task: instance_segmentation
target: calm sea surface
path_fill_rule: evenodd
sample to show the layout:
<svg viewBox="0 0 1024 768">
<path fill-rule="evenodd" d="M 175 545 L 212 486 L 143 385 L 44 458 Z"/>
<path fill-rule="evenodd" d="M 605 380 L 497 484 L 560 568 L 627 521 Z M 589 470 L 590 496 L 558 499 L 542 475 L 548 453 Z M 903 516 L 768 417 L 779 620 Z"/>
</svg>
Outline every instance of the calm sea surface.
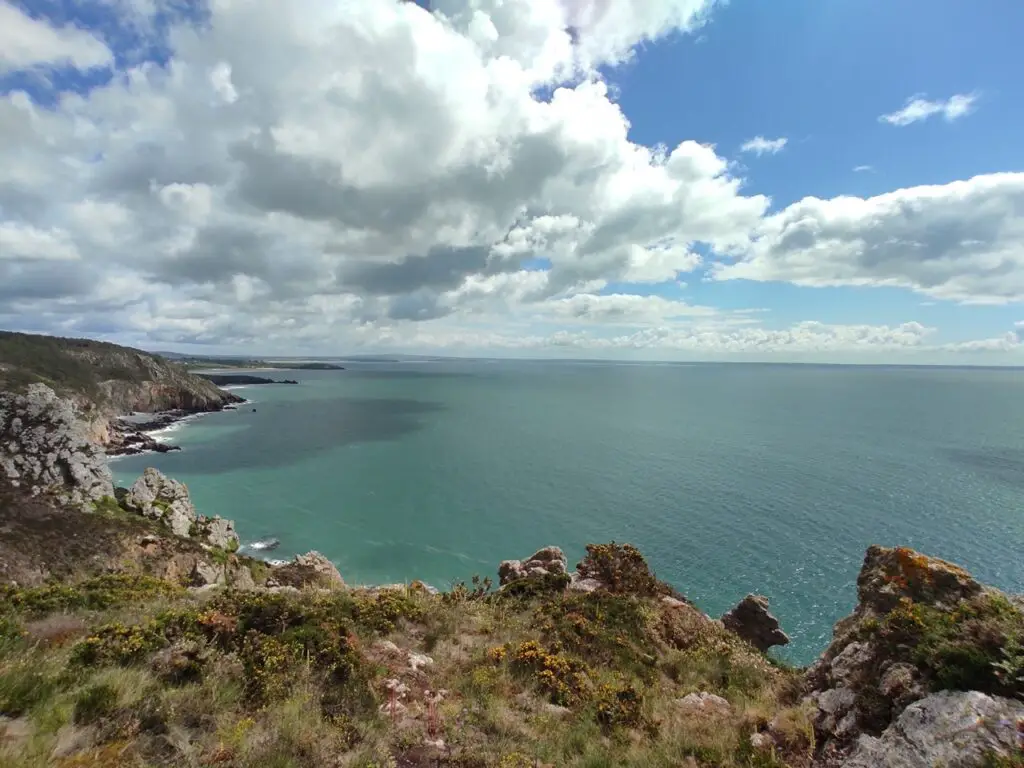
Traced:
<svg viewBox="0 0 1024 768">
<path fill-rule="evenodd" d="M 300 386 L 256 386 L 240 391 L 254 403 L 181 425 L 167 437 L 184 448 L 180 453 L 123 458 L 111 463 L 118 483 L 127 485 L 150 464 L 186 482 L 200 511 L 234 519 L 244 541 L 275 535 L 283 542 L 275 558 L 316 548 L 334 560 L 349 583 L 386 583 L 419 578 L 442 587 L 477 573 L 492 576 L 500 559 L 520 558 L 547 544 L 561 545 L 575 564 L 587 542 L 615 540 L 639 545 L 658 574 L 715 616 L 752 591 L 766 594 L 793 642 L 783 656 L 805 663 L 826 645 L 833 623 L 855 604 L 855 576 L 868 543 L 905 544 L 962 564 L 987 583 L 1024 592 L 1024 372 L 958 369 L 445 361 L 437 363 L 347 363 L 345 372 L 273 372 L 302 381 Z"/>
</svg>

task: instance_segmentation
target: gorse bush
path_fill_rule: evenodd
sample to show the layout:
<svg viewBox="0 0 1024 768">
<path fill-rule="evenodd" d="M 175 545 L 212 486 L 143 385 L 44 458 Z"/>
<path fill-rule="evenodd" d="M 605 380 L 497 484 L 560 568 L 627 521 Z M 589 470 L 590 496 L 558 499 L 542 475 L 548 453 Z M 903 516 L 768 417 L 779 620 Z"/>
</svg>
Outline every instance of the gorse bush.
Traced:
<svg viewBox="0 0 1024 768">
<path fill-rule="evenodd" d="M 122 604 L 152 600 L 158 597 L 180 594 L 182 590 L 167 581 L 144 575 L 120 573 L 113 573 L 96 576 L 76 583 L 59 582 L 31 588 L 21 588 L 0 584 L 0 601 L 11 609 L 29 614 L 42 614 L 80 609 L 101 610 Z"/>
<path fill-rule="evenodd" d="M 579 572 L 583 577 L 599 580 L 610 592 L 645 596 L 668 595 L 672 590 L 652 574 L 646 560 L 637 548 L 629 544 L 620 545 L 612 542 L 607 544 L 589 544 L 586 548 L 587 554 L 577 567 Z"/>
<path fill-rule="evenodd" d="M 933 689 L 975 690 L 1005 696 L 1024 696 L 1024 661 L 1019 654 L 1024 635 L 1024 614 L 1003 596 L 986 593 L 960 603 L 949 612 L 905 599 L 879 621 L 868 624 L 865 631 L 886 647 L 888 655 L 913 663 L 920 668 Z"/>
</svg>

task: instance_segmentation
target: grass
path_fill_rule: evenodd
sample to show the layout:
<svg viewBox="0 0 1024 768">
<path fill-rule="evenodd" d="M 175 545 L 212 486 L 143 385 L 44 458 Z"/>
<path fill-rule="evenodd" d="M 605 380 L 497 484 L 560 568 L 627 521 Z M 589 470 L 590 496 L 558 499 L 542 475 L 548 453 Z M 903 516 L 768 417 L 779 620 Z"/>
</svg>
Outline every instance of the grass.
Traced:
<svg viewBox="0 0 1024 768">
<path fill-rule="evenodd" d="M 596 549 L 602 564 L 618 563 L 617 587 L 592 593 L 566 592 L 546 583 L 534 590 L 492 590 L 481 581 L 436 597 L 414 587 L 390 590 L 307 590 L 277 594 L 226 589 L 200 595 L 139 577 L 102 577 L 73 584 L 7 590 L 0 656 L 0 716 L 28 718 L 34 733 L 11 764 L 23 768 L 47 765 L 59 735 L 86 729 L 90 746 L 66 757 L 65 765 L 384 766 L 448 766 L 495 768 L 542 765 L 590 768 L 600 766 L 774 768 L 810 766 L 815 748 L 811 709 L 797 704 L 800 673 L 771 661 L 687 604 L 663 600 L 664 590 L 639 573 L 643 561 Z M 983 595 L 946 616 L 911 603 L 866 630 L 924 667 L 933 686 L 968 684 L 1002 692 L 1015 692 L 1020 671 L 1020 613 L 997 599 Z M 730 702 L 728 713 L 693 714 L 678 705 L 682 696 L 703 690 Z M 769 724 L 777 746 L 757 752 L 749 737 Z M 410 653 L 430 654 L 430 662 L 411 663 Z M 993 768 L 1020 764 L 993 759 Z"/>
<path fill-rule="evenodd" d="M 15 764 L 22 768 L 47 765 L 58 735 L 70 729 L 88 729 L 92 745 L 65 764 L 287 766 L 336 764 L 352 766 L 417 765 L 507 766 L 543 764 L 564 766 L 670 766 L 689 756 L 723 766 L 762 765 L 744 751 L 754 721 L 779 711 L 777 693 L 795 673 L 779 669 L 686 606 L 666 606 L 647 582 L 642 596 L 623 591 L 572 594 L 546 582 L 540 589 L 495 592 L 483 580 L 435 597 L 420 589 L 307 591 L 280 594 L 223 590 L 202 596 L 144 576 L 107 575 L 78 582 L 25 589 L 6 588 L 0 647 L 0 715 L 29 718 L 35 732 Z M 675 700 L 693 690 L 719 690 L 734 702 L 735 714 L 724 722 L 694 723 L 681 716 Z M 389 680 L 400 680 L 406 690 L 393 717 L 387 709 Z M 409 653 L 430 653 L 430 663 L 410 664 Z M 444 690 L 436 704 L 428 704 L 428 691 Z M 440 751 L 426 742 L 437 737 L 445 743 Z"/>
</svg>

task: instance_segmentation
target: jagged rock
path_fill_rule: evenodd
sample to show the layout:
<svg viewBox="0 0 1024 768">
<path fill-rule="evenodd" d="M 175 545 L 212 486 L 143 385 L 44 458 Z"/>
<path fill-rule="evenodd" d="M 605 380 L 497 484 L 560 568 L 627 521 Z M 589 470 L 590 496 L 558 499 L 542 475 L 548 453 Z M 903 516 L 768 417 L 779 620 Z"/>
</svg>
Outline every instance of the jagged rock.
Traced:
<svg viewBox="0 0 1024 768">
<path fill-rule="evenodd" d="M 723 615 L 721 620 L 725 628 L 733 632 L 763 652 L 772 646 L 789 644 L 790 639 L 781 629 L 778 619 L 768 611 L 768 598 L 760 595 L 747 595 L 739 604 Z"/>
<path fill-rule="evenodd" d="M 997 757 L 1009 757 L 1019 749 L 1019 725 L 1024 717 L 1024 703 L 973 692 L 939 692 L 908 706 L 880 738 L 862 736 L 850 758 L 843 764 L 845 768 L 979 768 L 995 763 L 985 761 Z"/>
<path fill-rule="evenodd" d="M 751 735 L 750 740 L 751 746 L 755 752 L 770 752 L 776 745 L 775 741 L 771 734 L 764 732 L 756 732 Z"/>
<path fill-rule="evenodd" d="M 550 546 L 539 550 L 524 562 L 519 560 L 511 560 L 503 561 L 499 567 L 499 581 L 501 586 L 524 579 L 541 577 L 549 574 L 562 575 L 567 574 L 567 559 L 561 548 L 554 546 Z"/>
<path fill-rule="evenodd" d="M 72 401 L 56 396 L 53 390 L 43 384 L 31 384 L 23 395 L 0 391 L 0 480 L 27 491 L 34 496 L 44 493 L 52 494 L 64 503 L 88 507 L 91 503 L 114 495 L 111 477 L 101 450 L 89 440 L 86 425 L 80 420 Z"/>
<path fill-rule="evenodd" d="M 731 704 L 721 696 L 707 692 L 687 694 L 676 702 L 681 711 L 688 715 L 699 715 L 717 717 L 725 717 L 732 713 Z"/>
<path fill-rule="evenodd" d="M 817 706 L 814 722 L 818 740 L 826 752 L 844 752 L 850 748 L 862 731 L 877 733 L 888 727 L 909 705 L 925 696 L 926 690 L 919 672 L 913 665 L 887 657 L 888 649 L 875 641 L 873 633 L 864 629 L 881 620 L 903 600 L 942 610 L 952 610 L 959 602 L 980 595 L 985 588 L 958 566 L 907 549 L 873 546 L 868 549 L 857 581 L 858 603 L 853 613 L 836 624 L 832 641 L 820 658 L 808 669 L 805 678 L 806 697 Z"/>
<path fill-rule="evenodd" d="M 127 508 L 147 517 L 162 521 L 177 535 L 185 537 L 189 536 L 198 517 L 187 488 L 183 483 L 165 476 L 155 468 L 150 467 L 145 470 L 143 475 L 137 479 L 125 497 L 124 504 Z"/>
<path fill-rule="evenodd" d="M 268 581 L 268 586 L 290 586 L 298 588 L 310 586 L 344 587 L 345 583 L 340 573 L 336 567 L 328 558 L 316 551 L 311 551 L 303 555 L 296 555 L 292 562 L 281 565 L 272 566 L 271 575 Z"/>
<path fill-rule="evenodd" d="M 858 613 L 886 613 L 896 606 L 902 597 L 940 608 L 951 608 L 961 601 L 979 594 L 984 587 L 960 567 L 942 560 L 924 555 L 908 548 L 888 548 L 875 545 L 868 548 L 857 582 L 858 592 Z"/>
<path fill-rule="evenodd" d="M 196 520 L 197 537 L 205 539 L 210 545 L 230 551 L 238 550 L 240 540 L 235 529 L 233 521 L 215 516 L 211 518 L 200 516 Z"/>
</svg>

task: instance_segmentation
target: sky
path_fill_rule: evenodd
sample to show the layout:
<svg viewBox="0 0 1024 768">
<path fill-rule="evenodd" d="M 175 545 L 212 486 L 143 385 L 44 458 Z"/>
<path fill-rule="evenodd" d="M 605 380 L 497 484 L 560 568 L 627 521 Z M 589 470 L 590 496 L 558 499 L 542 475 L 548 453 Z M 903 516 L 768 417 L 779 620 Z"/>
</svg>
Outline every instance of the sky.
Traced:
<svg viewBox="0 0 1024 768">
<path fill-rule="evenodd" d="M 96 338 L 152 349 L 202 353 L 345 355 L 391 352 L 522 357 L 1024 365 L 1024 47 L 1024 4 L 1016 0 L 902 0 L 178 0 L 0 0 L 0 328 Z"/>
</svg>

